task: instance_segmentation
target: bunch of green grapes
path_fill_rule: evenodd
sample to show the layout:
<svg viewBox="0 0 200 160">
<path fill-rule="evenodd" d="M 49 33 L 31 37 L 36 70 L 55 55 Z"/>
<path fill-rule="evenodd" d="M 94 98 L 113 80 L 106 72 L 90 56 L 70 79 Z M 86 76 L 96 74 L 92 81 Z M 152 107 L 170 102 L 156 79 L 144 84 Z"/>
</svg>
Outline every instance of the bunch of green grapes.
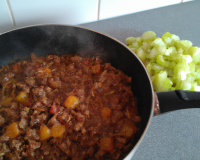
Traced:
<svg viewBox="0 0 200 160">
<path fill-rule="evenodd" d="M 128 37 L 126 40 L 129 48 L 136 53 L 136 54 L 141 60 L 144 64 L 151 78 L 155 93 L 156 92 L 160 91 L 177 90 L 181 90 L 200 91 L 200 48 L 192 46 L 192 42 L 188 40 L 180 40 L 179 36 L 167 32 L 163 34 L 161 38 L 157 37 L 153 31 L 147 31 L 140 37 L 134 38 L 136 37 Z"/>
</svg>

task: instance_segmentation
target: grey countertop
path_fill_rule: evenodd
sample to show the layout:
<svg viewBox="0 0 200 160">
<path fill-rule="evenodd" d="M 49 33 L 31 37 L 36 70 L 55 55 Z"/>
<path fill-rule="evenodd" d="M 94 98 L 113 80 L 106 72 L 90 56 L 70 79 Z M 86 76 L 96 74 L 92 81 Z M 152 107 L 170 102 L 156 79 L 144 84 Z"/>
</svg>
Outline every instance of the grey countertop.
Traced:
<svg viewBox="0 0 200 160">
<path fill-rule="evenodd" d="M 133 37 L 141 36 L 143 32 L 150 30 L 154 31 L 157 35 L 159 37 L 166 32 L 169 32 L 178 35 L 182 39 L 188 40 L 192 41 L 194 46 L 200 47 L 200 1 L 193 1 L 184 3 L 160 8 L 136 13 L 119 17 L 114 18 L 91 23 L 83 24 L 79 25 L 81 26 L 95 30 L 111 36 L 119 40 L 124 43 L 126 38 L 130 36 L 135 36 Z M 200 160 L 200 109 L 187 109 L 185 110 L 179 110 L 153 117 L 149 128 L 142 142 L 134 155 L 131 159 L 138 160 Z"/>
</svg>

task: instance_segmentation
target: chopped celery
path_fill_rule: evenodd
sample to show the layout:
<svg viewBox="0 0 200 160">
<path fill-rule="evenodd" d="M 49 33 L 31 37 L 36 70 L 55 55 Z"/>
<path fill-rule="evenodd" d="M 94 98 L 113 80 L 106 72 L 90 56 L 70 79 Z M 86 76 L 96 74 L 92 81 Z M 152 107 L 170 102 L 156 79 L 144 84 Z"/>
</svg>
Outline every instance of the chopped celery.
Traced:
<svg viewBox="0 0 200 160">
<path fill-rule="evenodd" d="M 140 48 L 139 48 L 136 53 L 139 58 L 143 61 L 145 61 L 146 57 L 146 53 Z"/>
<path fill-rule="evenodd" d="M 129 37 L 126 39 L 126 43 L 131 44 L 137 39 L 134 37 Z"/>
<path fill-rule="evenodd" d="M 151 68 L 157 72 L 158 72 L 164 69 L 164 67 L 156 63 L 152 63 L 151 66 Z"/>
<path fill-rule="evenodd" d="M 132 49 L 133 48 L 134 48 L 131 43 L 130 45 L 129 43 L 128 47 Z"/>
<path fill-rule="evenodd" d="M 177 52 L 175 47 L 169 47 L 165 52 L 165 54 L 163 55 L 170 56 L 171 56 L 172 59 L 173 57 L 173 56 L 177 54 Z"/>
<path fill-rule="evenodd" d="M 153 48 L 150 52 L 146 54 L 146 57 L 150 59 L 156 59 L 156 58 L 159 54 L 159 52 L 155 49 L 157 48 Z"/>
<path fill-rule="evenodd" d="M 195 73 L 195 77 L 197 81 L 200 81 L 200 69 L 198 69 Z"/>
<path fill-rule="evenodd" d="M 166 46 L 165 42 L 162 42 L 164 41 L 160 38 L 156 38 L 151 44 L 153 46 L 157 46 L 162 45 Z"/>
<path fill-rule="evenodd" d="M 188 64 L 189 66 L 190 73 L 195 73 L 195 64 L 191 62 L 191 63 Z"/>
<path fill-rule="evenodd" d="M 164 54 L 166 50 L 166 46 L 164 45 L 158 45 L 160 46 L 156 46 L 157 51 L 161 54 Z"/>
<path fill-rule="evenodd" d="M 151 62 L 149 62 L 149 63 L 145 65 L 148 72 L 151 77 L 153 75 L 153 71 L 151 66 Z"/>
<path fill-rule="evenodd" d="M 188 49 L 192 46 L 192 42 L 187 40 L 178 40 L 177 42 L 176 40 L 175 47 L 178 49 L 182 48 L 184 51 Z"/>
<path fill-rule="evenodd" d="M 165 71 L 160 71 L 162 72 L 158 73 L 153 77 L 152 81 L 154 89 L 154 90 L 159 91 L 164 91 L 169 90 L 172 86 L 173 83 L 172 82 L 167 76 L 167 72 Z"/>
<path fill-rule="evenodd" d="M 176 86 L 176 90 L 190 90 L 192 86 L 191 83 L 186 80 L 178 82 Z"/>
<path fill-rule="evenodd" d="M 142 60 L 147 70 L 151 77 L 154 88 L 154 91 L 173 90 L 177 89 L 184 90 L 200 91 L 200 48 L 192 46 L 192 42 L 188 40 L 180 40 L 179 36 L 167 32 L 160 37 L 156 37 L 156 34 L 152 31 L 147 31 L 140 37 L 134 38 L 136 37 L 128 37 L 126 40 L 128 47 L 135 52 L 138 57 Z"/>
<path fill-rule="evenodd" d="M 176 63 L 172 62 L 170 62 L 164 59 L 162 55 L 158 55 L 156 61 L 158 64 L 164 67 L 169 67 L 167 68 L 173 69 L 175 67 Z"/>
<path fill-rule="evenodd" d="M 200 91 L 200 86 L 197 85 L 193 87 L 193 91 Z"/>
<path fill-rule="evenodd" d="M 141 36 L 142 40 L 146 41 L 147 40 L 154 40 L 156 36 L 156 34 L 152 31 L 148 31 L 144 33 L 143 32 L 142 38 Z"/>
<path fill-rule="evenodd" d="M 168 33 L 170 32 L 165 32 L 167 33 L 163 34 L 162 38 L 164 42 L 165 42 L 168 47 L 169 45 L 169 47 L 174 45 L 176 42 L 177 41 L 180 39 L 178 36 Z"/>
<path fill-rule="evenodd" d="M 145 52 L 150 52 L 150 51 L 152 47 L 150 44 L 151 44 L 151 40 L 150 42 L 142 42 L 141 47 Z"/>
<path fill-rule="evenodd" d="M 188 50 L 188 55 L 189 53 L 192 57 L 193 61 L 195 64 L 199 62 L 200 62 L 200 48 L 191 46 Z"/>
</svg>

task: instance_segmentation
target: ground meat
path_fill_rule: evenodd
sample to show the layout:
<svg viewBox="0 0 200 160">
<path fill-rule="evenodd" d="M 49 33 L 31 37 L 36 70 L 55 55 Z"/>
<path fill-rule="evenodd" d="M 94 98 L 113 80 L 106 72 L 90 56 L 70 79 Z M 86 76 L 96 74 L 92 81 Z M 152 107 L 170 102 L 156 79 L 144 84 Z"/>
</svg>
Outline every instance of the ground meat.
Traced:
<svg viewBox="0 0 200 160">
<path fill-rule="evenodd" d="M 19 140 L 14 140 L 16 139 L 12 140 L 11 144 L 10 145 L 11 149 L 14 150 L 18 151 L 19 153 L 22 149 L 23 142 L 22 144 L 23 140 L 22 142 Z"/>
<path fill-rule="evenodd" d="M 10 150 L 7 144 L 5 143 L 0 143 L 0 156 L 2 156 L 6 154 L 8 152 L 10 152 Z"/>
<path fill-rule="evenodd" d="M 37 142 L 33 140 L 29 140 L 29 146 L 31 150 L 36 150 L 34 149 L 40 148 L 41 144 L 41 142 Z"/>
<path fill-rule="evenodd" d="M 138 113 L 136 100 L 130 88 L 131 78 L 115 68 L 109 63 L 104 63 L 97 57 L 90 58 L 90 57 L 85 58 L 79 55 L 64 55 L 50 54 L 46 57 L 37 57 L 31 52 L 31 57 L 32 61 L 20 61 L 15 64 L 5 66 L 1 69 L 0 80 L 0 124 L 1 128 L 0 137 L 0 159 L 12 159 L 10 160 L 22 159 L 67 160 L 65 159 L 80 160 L 90 160 L 95 159 L 102 160 L 111 159 L 116 160 L 124 152 L 131 149 L 131 140 L 137 132 L 141 119 Z"/>
<path fill-rule="evenodd" d="M 46 96 L 46 92 L 45 91 L 44 86 L 39 86 L 41 87 L 36 87 L 32 89 L 33 96 L 34 95 L 38 97 L 41 97 Z"/>
<path fill-rule="evenodd" d="M 39 140 L 40 138 L 39 134 L 39 130 L 33 129 L 28 129 L 24 138 L 26 140 Z"/>
<path fill-rule="evenodd" d="M 17 86 L 19 89 L 20 90 L 25 91 L 27 93 L 31 92 L 30 91 L 30 89 L 26 84 L 22 83 L 18 83 L 20 84 L 17 84 Z"/>
<path fill-rule="evenodd" d="M 23 69 L 24 74 L 28 77 L 33 77 L 35 75 L 35 71 L 36 71 L 34 67 L 28 64 L 27 63 L 24 67 L 24 71 Z"/>
<path fill-rule="evenodd" d="M 3 117 L 7 123 L 14 121 L 16 121 L 19 117 L 16 111 L 9 108 L 2 108 L 1 110 L 0 108 L 0 113 L 2 113 Z"/>
<path fill-rule="evenodd" d="M 5 120 L 2 116 L 1 114 L 0 117 L 0 126 L 2 126 L 5 122 Z"/>
<path fill-rule="evenodd" d="M 61 86 L 61 82 L 59 78 L 59 77 L 54 78 L 50 77 L 49 79 L 48 77 L 48 82 L 51 87 L 54 88 L 60 88 Z"/>
<path fill-rule="evenodd" d="M 4 84 L 14 77 L 16 75 L 14 73 L 10 72 L 6 74 L 5 74 L 1 80 L 1 83 Z"/>
<path fill-rule="evenodd" d="M 34 77 L 27 77 L 25 80 L 26 84 L 28 84 L 30 86 L 34 86 L 35 85 L 35 81 Z"/>
</svg>

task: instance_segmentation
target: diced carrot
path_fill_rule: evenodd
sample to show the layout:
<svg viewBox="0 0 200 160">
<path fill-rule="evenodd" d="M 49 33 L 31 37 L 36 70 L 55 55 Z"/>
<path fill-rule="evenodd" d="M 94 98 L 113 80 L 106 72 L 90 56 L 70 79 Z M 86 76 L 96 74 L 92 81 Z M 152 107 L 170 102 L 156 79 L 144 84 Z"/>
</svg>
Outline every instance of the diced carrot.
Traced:
<svg viewBox="0 0 200 160">
<path fill-rule="evenodd" d="M 107 107 L 103 107 L 100 111 L 101 115 L 103 118 L 107 118 L 111 117 L 112 113 L 112 110 L 111 109 Z"/>
<path fill-rule="evenodd" d="M 121 136 L 126 136 L 124 137 L 131 138 L 137 131 L 137 127 L 135 126 L 128 125 L 124 125 L 120 133 Z"/>
<path fill-rule="evenodd" d="M 18 124 L 15 122 L 14 122 L 9 125 L 7 127 L 6 131 L 4 135 L 8 136 L 10 138 L 14 138 L 18 136 L 20 131 L 19 132 Z"/>
<path fill-rule="evenodd" d="M 37 70 L 36 75 L 40 77 L 48 77 L 52 74 L 49 73 L 51 73 L 51 69 L 46 66 L 44 66 L 37 68 Z"/>
<path fill-rule="evenodd" d="M 16 100 L 23 103 L 27 103 L 28 101 L 28 97 L 27 93 L 23 92 L 20 92 L 16 98 Z"/>
<path fill-rule="evenodd" d="M 50 138 L 51 136 L 51 131 L 46 125 L 42 125 L 40 128 L 40 141 L 42 141 Z"/>
<path fill-rule="evenodd" d="M 51 129 L 51 136 L 56 137 L 60 137 L 64 134 L 65 130 L 65 126 L 61 124 L 55 124 L 51 127 L 50 131 Z"/>
<path fill-rule="evenodd" d="M 112 151 L 114 147 L 113 146 L 113 139 L 109 137 L 103 137 L 105 138 L 101 138 L 100 141 L 100 149 L 104 151 L 105 152 L 111 152 Z"/>
<path fill-rule="evenodd" d="M 52 71 L 47 67 L 44 69 L 44 72 L 49 73 Z"/>
<path fill-rule="evenodd" d="M 64 103 L 64 106 L 67 108 L 71 108 L 72 109 L 76 107 L 79 103 L 79 98 L 75 96 L 71 96 L 67 97 L 67 98 Z"/>
</svg>

